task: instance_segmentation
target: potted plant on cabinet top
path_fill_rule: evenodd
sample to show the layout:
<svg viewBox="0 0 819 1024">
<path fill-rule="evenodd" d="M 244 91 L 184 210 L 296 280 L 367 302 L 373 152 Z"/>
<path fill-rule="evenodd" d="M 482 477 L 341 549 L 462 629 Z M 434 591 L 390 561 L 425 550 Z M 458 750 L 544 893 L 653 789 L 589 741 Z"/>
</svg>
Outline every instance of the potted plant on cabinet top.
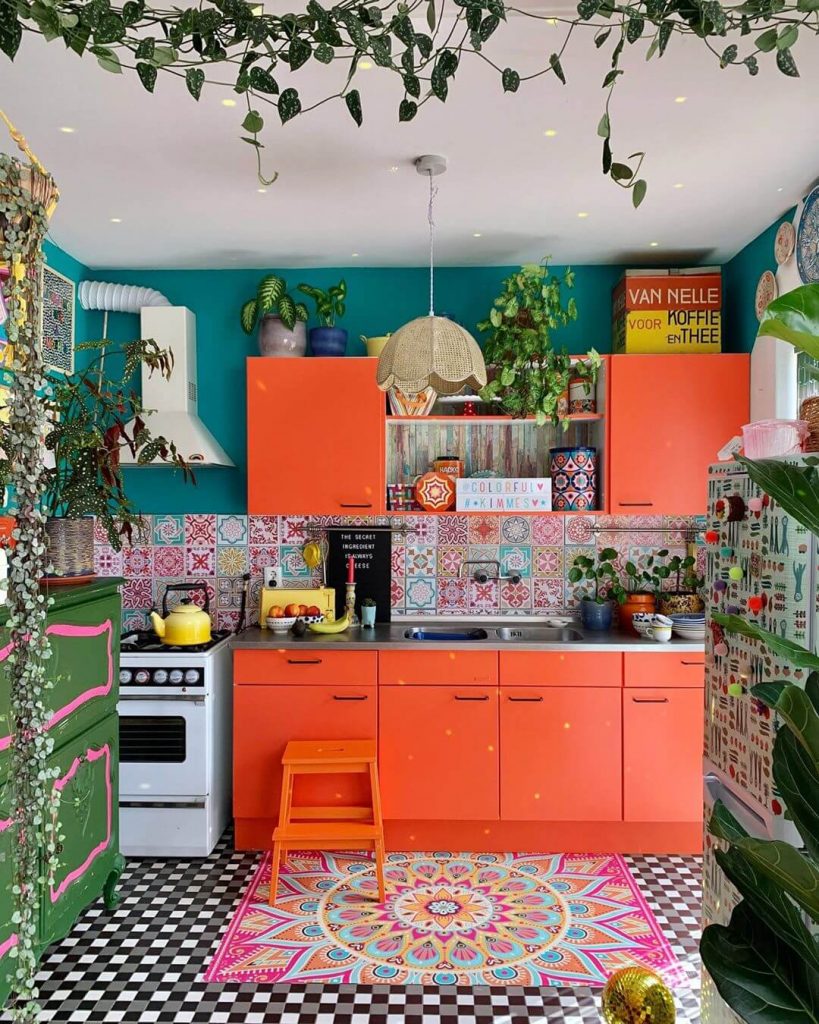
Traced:
<svg viewBox="0 0 819 1024">
<path fill-rule="evenodd" d="M 704 602 L 700 592 L 704 584 L 704 577 L 696 573 L 696 558 L 692 555 L 683 556 L 673 555 L 667 565 L 658 566 L 656 571 L 661 580 L 669 579 L 673 575 L 675 579 L 674 590 L 657 590 L 657 610 L 663 615 L 699 613 L 704 609 Z"/>
<path fill-rule="evenodd" d="M 339 283 L 325 290 L 308 284 L 299 284 L 298 290 L 313 300 L 316 306 L 317 315 L 321 322 L 320 326 L 311 328 L 309 334 L 311 353 L 315 356 L 345 356 L 348 335 L 346 329 L 335 326 L 336 319 L 344 316 L 346 309 L 347 283 L 342 279 Z"/>
<path fill-rule="evenodd" d="M 168 379 L 174 366 L 171 353 L 150 340 L 136 340 L 113 349 L 106 340 L 78 344 L 77 350 L 102 350 L 85 370 L 51 381 L 44 401 L 48 422 L 44 440 L 44 471 L 47 480 L 43 504 L 53 577 L 89 576 L 94 573 L 94 523 L 98 519 L 114 549 L 120 551 L 124 539 L 131 543 L 135 526 L 141 522 L 141 516 L 126 497 L 119 452 L 126 448 L 141 466 L 159 460 L 181 469 L 184 479 L 193 481 L 193 474 L 171 440 L 151 434 L 142 417 L 146 414 L 138 397 L 130 388 L 130 381 L 141 362 Z M 123 367 L 121 377 L 105 377 L 103 364 L 113 358 Z M 0 463 L 0 483 L 8 482 L 10 466 L 4 459 Z M 6 424 L 0 423 L 0 445 L 5 451 L 4 438 Z"/>
<path fill-rule="evenodd" d="M 568 575 L 568 581 L 574 584 L 584 581 L 593 584 L 593 593 L 582 598 L 580 604 L 581 621 L 584 627 L 590 630 L 608 630 L 611 626 L 613 613 L 611 599 L 612 581 L 616 581 L 616 571 L 612 563 L 617 556 L 617 551 L 612 548 L 605 548 L 600 551 L 595 558 L 579 554 L 574 560 Z"/>
<path fill-rule="evenodd" d="M 296 302 L 288 292 L 285 279 L 270 273 L 259 284 L 256 297 L 245 302 L 241 309 L 240 318 L 242 328 L 247 335 L 251 334 L 260 318 L 259 345 L 261 354 L 267 356 L 303 356 L 306 351 L 306 324 L 308 312 L 304 303 Z"/>
<path fill-rule="evenodd" d="M 568 268 L 561 279 L 549 273 L 548 260 L 538 264 L 525 265 L 504 280 L 502 292 L 495 300 L 487 320 L 478 323 L 478 330 L 491 332 L 484 348 L 484 354 L 491 378 L 480 394 L 485 401 L 500 399 L 500 407 L 505 413 L 517 417 L 534 416 L 539 426 L 550 422 L 556 426 L 568 415 L 568 391 L 570 380 L 581 380 L 593 387 L 602 361 L 593 348 L 581 360 L 574 360 L 565 349 L 557 350 L 552 345 L 552 331 L 577 319 L 577 306 L 573 296 L 563 305 L 561 289 L 574 287 L 574 273 Z"/>
</svg>

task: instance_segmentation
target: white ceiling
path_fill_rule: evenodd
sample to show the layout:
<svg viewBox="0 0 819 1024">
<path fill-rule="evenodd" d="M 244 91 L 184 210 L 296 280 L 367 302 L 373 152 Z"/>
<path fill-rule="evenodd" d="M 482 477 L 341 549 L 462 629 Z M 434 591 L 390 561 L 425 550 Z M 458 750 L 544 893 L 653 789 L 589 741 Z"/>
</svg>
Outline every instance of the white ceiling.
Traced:
<svg viewBox="0 0 819 1024">
<path fill-rule="evenodd" d="M 649 195 L 640 210 L 633 210 L 629 196 L 600 174 L 600 147 L 596 132 L 603 96 L 599 85 L 610 58 L 593 47 L 589 33 L 575 35 L 563 61 L 569 84 L 564 88 L 550 74 L 522 86 L 518 95 L 503 94 L 497 75 L 477 58 L 464 59 L 445 105 L 430 100 L 410 125 L 397 123 L 398 85 L 391 74 L 377 68 L 358 74 L 365 124 L 358 130 L 339 100 L 281 127 L 273 107 L 264 133 L 266 167 L 280 171 L 279 181 L 259 195 L 251 147 L 239 141 L 241 108 L 227 109 L 219 102 L 231 92 L 207 86 L 198 105 L 188 96 L 182 82 L 160 74 L 155 96 L 145 93 L 134 74 L 113 76 L 65 51 L 62 45 L 27 36 L 14 65 L 0 55 L 0 102 L 58 181 L 63 196 L 52 224 L 53 240 L 91 267 L 177 267 L 417 265 L 426 261 L 426 183 L 413 171 L 413 158 L 428 151 L 447 155 L 450 169 L 440 182 L 436 213 L 440 264 L 512 264 L 550 254 L 557 263 L 721 261 L 727 259 L 799 198 L 819 173 L 819 134 L 815 131 L 819 77 L 819 40 L 803 37 L 795 52 L 803 77 L 788 80 L 765 58 L 756 80 L 739 67 L 723 70 L 697 39 L 675 40 L 663 60 L 646 63 L 642 43 L 631 49 L 613 112 L 615 159 L 645 147 Z M 486 51 L 497 65 L 534 70 L 563 30 L 519 17 L 499 29 Z M 292 75 L 305 103 L 332 91 L 338 70 L 311 63 Z"/>
</svg>

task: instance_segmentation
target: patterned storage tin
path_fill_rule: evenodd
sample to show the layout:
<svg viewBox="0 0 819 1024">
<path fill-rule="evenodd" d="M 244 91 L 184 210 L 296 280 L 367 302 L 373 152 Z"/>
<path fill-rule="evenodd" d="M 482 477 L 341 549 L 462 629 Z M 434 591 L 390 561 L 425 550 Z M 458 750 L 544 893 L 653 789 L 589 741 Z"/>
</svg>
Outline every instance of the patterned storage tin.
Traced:
<svg viewBox="0 0 819 1024">
<path fill-rule="evenodd" d="M 589 511 L 597 509 L 597 449 L 590 447 L 562 447 L 550 449 L 550 470 L 552 485 L 552 510 L 557 511 Z"/>
</svg>

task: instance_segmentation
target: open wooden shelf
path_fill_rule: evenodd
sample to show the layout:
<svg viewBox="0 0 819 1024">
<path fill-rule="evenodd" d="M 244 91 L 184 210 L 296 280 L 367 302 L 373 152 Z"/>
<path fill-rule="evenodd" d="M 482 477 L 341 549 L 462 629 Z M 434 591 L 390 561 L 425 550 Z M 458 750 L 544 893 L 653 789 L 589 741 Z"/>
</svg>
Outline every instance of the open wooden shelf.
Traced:
<svg viewBox="0 0 819 1024">
<path fill-rule="evenodd" d="M 503 415 L 478 415 L 474 416 L 456 415 L 404 416 L 397 416 L 389 415 L 387 419 L 387 424 L 410 423 L 421 425 L 425 423 L 441 423 L 457 425 L 505 424 L 514 425 L 528 423 L 535 424 L 535 417 L 514 417 Z M 564 418 L 564 422 L 587 422 L 600 421 L 604 419 L 604 413 L 571 414 Z"/>
</svg>

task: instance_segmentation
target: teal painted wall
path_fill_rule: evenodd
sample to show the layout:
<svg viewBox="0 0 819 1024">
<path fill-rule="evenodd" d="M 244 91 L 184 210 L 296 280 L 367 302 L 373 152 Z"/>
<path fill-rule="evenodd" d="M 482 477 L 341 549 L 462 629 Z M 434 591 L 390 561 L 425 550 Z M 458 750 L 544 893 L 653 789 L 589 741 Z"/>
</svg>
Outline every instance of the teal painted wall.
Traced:
<svg viewBox="0 0 819 1024">
<path fill-rule="evenodd" d="M 199 468 L 195 488 L 183 482 L 177 471 L 161 468 L 140 468 L 127 470 L 128 494 L 143 513 L 172 512 L 244 512 L 246 508 L 245 359 L 257 353 L 255 337 L 247 337 L 239 327 L 238 313 L 243 302 L 254 295 L 263 270 L 99 270 L 89 271 L 91 279 L 145 285 L 162 291 L 174 305 L 187 305 L 196 315 L 200 416 L 237 465 L 235 469 Z M 381 335 L 428 310 L 428 270 L 421 268 L 326 268 L 282 271 L 292 289 L 301 281 L 325 287 L 344 276 L 349 290 L 348 308 L 343 323 L 350 333 L 348 355 L 364 354 L 359 335 Z M 607 266 L 577 267 L 574 293 L 579 311 L 578 320 L 560 332 L 559 340 L 575 353 L 593 346 L 603 353 L 610 350 L 610 294 L 622 268 Z M 436 273 L 436 310 L 448 312 L 471 330 L 486 316 L 503 278 L 516 268 L 509 267 L 440 268 Z M 120 341 L 136 336 L 140 326 L 136 315 L 114 314 L 109 317 L 109 336 Z M 102 313 L 89 313 L 89 331 L 100 334 Z M 305 409 L 318 407 L 322 397 L 318 393 L 305 395 Z"/>
<path fill-rule="evenodd" d="M 776 233 L 781 223 L 792 220 L 795 208 L 790 209 L 749 243 L 723 266 L 723 302 L 724 350 L 732 352 L 750 352 L 757 335 L 758 322 L 755 311 L 755 296 L 758 280 L 765 270 L 777 271 L 774 255 L 774 241 Z"/>
</svg>

